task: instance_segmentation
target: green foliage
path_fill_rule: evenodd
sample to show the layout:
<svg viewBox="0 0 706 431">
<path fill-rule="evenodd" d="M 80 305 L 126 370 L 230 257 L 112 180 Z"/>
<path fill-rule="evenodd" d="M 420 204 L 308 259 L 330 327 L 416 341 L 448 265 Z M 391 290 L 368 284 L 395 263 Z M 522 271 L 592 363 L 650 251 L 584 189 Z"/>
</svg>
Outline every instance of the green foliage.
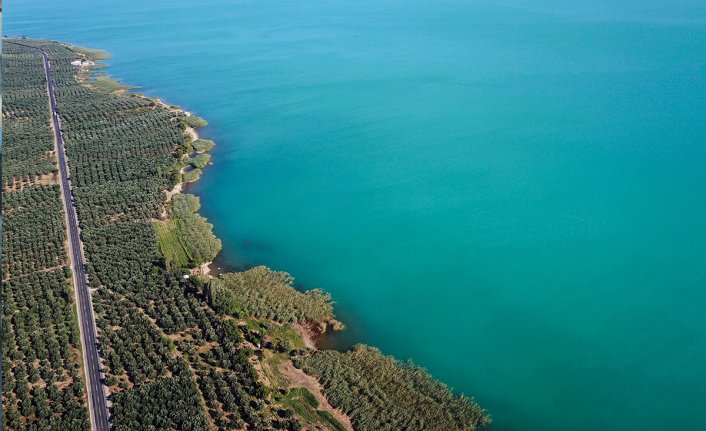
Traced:
<svg viewBox="0 0 706 431">
<path fill-rule="evenodd" d="M 71 50 L 79 53 L 85 55 L 87 59 L 94 61 L 98 61 L 108 59 L 112 56 L 108 52 L 101 50 L 83 47 L 77 46 L 70 46 Z"/>
<path fill-rule="evenodd" d="M 101 92 L 108 93 L 130 89 L 137 87 L 127 86 L 116 80 L 107 75 L 102 74 L 96 76 L 95 79 L 90 81 L 90 84 L 96 89 Z"/>
<path fill-rule="evenodd" d="M 80 342 L 67 253 L 65 248 L 66 232 L 59 186 L 48 175 L 56 172 L 53 156 L 53 137 L 50 127 L 47 95 L 41 56 L 24 48 L 4 43 L 2 56 L 3 114 L 4 121 L 2 171 L 3 186 L 2 199 L 2 389 L 3 405 L 2 428 L 9 431 L 50 429 L 59 431 L 86 430 L 90 427 L 80 364 Z"/>
<path fill-rule="evenodd" d="M 204 168 L 209 162 L 211 158 L 209 154 L 199 154 L 194 157 L 187 159 L 186 163 L 195 168 Z"/>
<path fill-rule="evenodd" d="M 205 126 L 205 121 L 173 112 L 147 99 L 126 93 L 109 94 L 81 85 L 71 63 L 77 53 L 58 43 L 25 39 L 21 42 L 41 46 L 50 56 L 87 264 L 107 381 L 111 385 L 113 422 L 117 430 L 149 429 L 203 430 L 212 422 L 216 428 L 258 431 L 303 429 L 300 423 L 272 400 L 253 366 L 253 351 L 245 347 L 242 339 L 269 340 L 276 352 L 298 346 L 289 326 L 272 323 L 244 329 L 235 320 L 215 313 L 258 316 L 284 322 L 329 320 L 333 315 L 330 297 L 320 291 L 299 292 L 292 288 L 291 276 L 261 267 L 212 280 L 202 293 L 202 281 L 182 278 L 184 260 L 190 265 L 211 259 L 221 247 L 206 220 L 198 214 L 199 200 L 191 195 L 175 195 L 169 209 L 170 223 L 158 226 L 152 221 L 161 215 L 168 190 L 179 180 L 184 155 L 191 150 L 183 128 Z M 35 51 L 5 44 L 3 54 L 5 142 L 3 166 L 3 311 L 2 320 L 4 429 L 87 430 L 89 426 L 80 366 L 79 340 L 66 255 L 61 245 L 65 239 L 58 188 L 50 183 L 54 169 L 42 59 Z M 415 367 L 399 363 L 376 352 L 370 357 L 354 353 L 317 352 L 298 363 L 321 380 L 332 403 L 350 414 L 357 430 L 426 429 L 469 429 L 488 421 L 484 413 L 468 399 L 453 396 L 449 390 Z M 321 422 L 325 417 L 304 394 L 295 399 Z M 257 351 L 282 361 L 288 354 Z M 200 175 L 198 168 L 185 175 L 185 180 Z"/>
<path fill-rule="evenodd" d="M 312 393 L 305 388 L 295 388 L 290 391 L 289 396 L 290 399 L 298 398 L 300 399 L 309 406 L 316 409 L 319 405 L 319 403 L 316 399 Z"/>
<path fill-rule="evenodd" d="M 2 182 L 6 187 L 15 182 L 28 181 L 40 176 L 57 170 L 51 153 L 54 149 L 53 136 L 48 116 L 48 99 L 41 55 L 11 44 L 3 43 L 2 61 L 2 83 L 3 101 L 2 105 L 3 123 L 3 144 Z"/>
<path fill-rule="evenodd" d="M 195 182 L 199 179 L 202 173 L 201 169 L 197 168 L 196 168 L 189 171 L 183 173 L 182 177 L 184 182 L 186 183 Z"/>
<path fill-rule="evenodd" d="M 212 260 L 218 253 L 221 247 L 221 242 L 212 233 L 212 225 L 208 223 L 202 218 L 192 220 L 188 219 L 178 219 L 161 222 L 156 222 L 159 246 L 167 262 L 177 267 L 190 268 L 195 267 Z"/>
<path fill-rule="evenodd" d="M 224 274 L 210 282 L 209 289 L 212 307 L 221 313 L 228 314 L 230 310 L 238 310 L 243 309 L 249 315 L 290 323 L 300 321 L 323 322 L 333 318 L 333 309 L 330 295 L 318 289 L 301 292 L 292 287 L 293 279 L 287 272 L 275 272 L 263 266 L 259 266 L 242 272 Z"/>
<path fill-rule="evenodd" d="M 246 314 L 246 307 L 239 301 L 238 297 L 233 289 L 224 288 L 219 284 L 212 281 L 209 285 L 209 293 L 210 305 L 219 313 L 232 316 L 237 318 L 242 317 Z"/>
<path fill-rule="evenodd" d="M 175 217 L 180 218 L 188 217 L 198 212 L 200 208 L 200 200 L 197 196 L 189 194 L 176 194 L 171 203 L 171 212 Z"/>
<path fill-rule="evenodd" d="M 155 221 L 155 228 L 158 240 L 159 248 L 165 259 L 169 263 L 179 268 L 186 268 L 190 266 L 190 261 L 189 256 L 182 244 L 178 224 L 175 220 Z"/>
<path fill-rule="evenodd" d="M 156 228 L 151 220 L 160 216 L 166 200 L 165 190 L 173 186 L 189 144 L 180 121 L 181 116 L 149 100 L 126 93 L 106 94 L 80 84 L 76 79 L 77 69 L 69 64 L 77 54 L 56 42 L 22 40 L 41 47 L 50 54 L 57 96 L 58 108 L 67 147 L 72 183 L 91 283 L 95 290 L 93 300 L 107 382 L 111 383 L 113 421 L 116 429 L 206 429 L 206 412 L 219 428 L 230 418 L 234 418 L 238 429 L 272 430 L 264 402 L 268 391 L 259 383 L 250 359 L 251 351 L 241 347 L 240 329 L 217 316 L 199 293 L 199 285 L 194 279 L 182 280 L 182 271 L 168 266 L 158 248 Z M 44 418 L 47 411 L 63 412 L 61 419 L 80 417 L 76 412 L 85 412 L 85 407 L 47 409 L 29 393 L 30 402 L 16 396 L 7 403 L 6 429 L 35 429 L 24 427 L 25 418 Z M 35 111 L 49 120 L 45 95 L 41 56 L 27 54 L 26 67 L 11 66 L 10 82 L 25 82 L 35 96 Z M 176 198 L 171 210 L 180 214 L 175 220 L 196 219 L 196 227 L 178 224 L 179 233 L 187 238 L 202 236 L 209 225 L 196 213 L 198 202 L 194 197 Z M 207 408 L 202 404 L 200 383 L 214 380 L 210 377 L 216 368 L 226 386 L 217 385 L 225 401 Z M 41 381 L 43 371 L 23 367 L 17 373 L 17 381 Z M 202 255 L 213 253 L 213 246 L 190 241 L 189 246 Z M 32 289 L 22 286 L 28 295 L 50 292 L 43 284 L 30 281 Z M 83 402 L 80 378 L 68 387 L 72 395 Z M 18 358 L 19 364 L 31 363 L 42 349 L 41 340 L 27 358 Z M 27 128 L 25 141 L 35 145 L 34 140 L 46 139 Z M 81 430 L 83 426 L 53 427 L 40 428 Z M 23 159 L 29 161 L 39 150 L 32 149 Z M 10 382 L 15 374 L 11 369 L 2 379 Z M 20 338 L 23 347 L 38 342 L 36 337 L 27 342 Z M 59 338 L 66 347 L 73 341 Z M 26 205 L 34 206 L 37 199 L 30 199 Z M 63 277 L 71 276 L 69 272 L 59 270 Z M 204 346 L 206 350 L 196 351 L 195 346 Z M 22 116 L 28 110 L 15 109 Z M 45 306 L 36 309 L 45 315 Z M 48 216 L 61 213 L 47 211 Z M 42 232 L 41 237 L 53 238 Z"/>
<path fill-rule="evenodd" d="M 191 143 L 194 152 L 200 153 L 212 151 L 215 146 L 215 142 L 211 140 L 202 139 L 198 139 Z"/>
<path fill-rule="evenodd" d="M 319 421 L 317 410 L 319 404 L 315 397 L 305 388 L 293 388 L 282 398 L 281 402 L 283 406 L 291 410 L 306 421 L 315 423 Z"/>
<path fill-rule="evenodd" d="M 311 392 L 305 388 L 298 387 L 292 389 L 282 397 L 280 399 L 281 404 L 287 409 L 279 412 L 279 417 L 289 417 L 290 411 L 296 413 L 297 416 L 302 419 L 308 424 L 317 424 L 317 429 L 322 426 L 326 429 L 330 429 L 336 431 L 346 431 L 346 428 L 342 425 L 327 411 L 318 409 L 319 403 L 315 396 Z"/>
<path fill-rule="evenodd" d="M 59 186 L 55 185 L 38 185 L 14 191 L 3 192 L 3 248 L 2 271 L 5 276 L 19 276 L 53 268 L 68 266 L 68 258 L 65 248 L 66 232 Z M 15 145 L 11 134 L 6 134 L 5 148 Z M 5 157 L 3 163 L 12 164 L 11 158 Z"/>
<path fill-rule="evenodd" d="M 288 351 L 295 347 L 297 349 L 306 347 L 299 334 L 295 331 L 291 325 L 287 324 L 279 324 L 266 321 L 265 334 L 275 342 L 280 340 L 290 347 L 286 350 Z"/>
<path fill-rule="evenodd" d="M 301 367 L 304 371 L 317 377 L 324 387 L 326 396 L 333 406 L 341 409 L 349 415 L 356 430 L 365 431 L 395 431 L 404 429 L 437 431 L 458 430 L 472 430 L 490 423 L 490 418 L 473 400 L 462 396 L 454 396 L 448 387 L 435 380 L 424 370 L 408 362 L 403 363 L 382 354 L 375 348 L 359 345 L 348 352 L 326 351 L 316 351 L 309 356 L 298 358 L 295 364 Z"/>
<path fill-rule="evenodd" d="M 163 222 L 156 222 L 159 247 L 168 262 L 179 267 L 194 267 L 210 261 L 217 255 L 221 248 L 221 242 L 212 232 L 213 225 L 209 223 L 197 212 L 200 206 L 198 198 L 193 195 L 178 194 L 173 196 L 171 204 L 170 219 Z"/>
<path fill-rule="evenodd" d="M 173 378 L 162 379 L 116 394 L 115 399 L 116 406 L 113 412 L 112 420 L 116 431 L 131 431 L 141 429 L 148 429 L 158 431 L 178 430 L 183 431 L 208 431 L 208 424 L 203 411 L 200 407 L 200 398 L 199 393 L 184 363 L 180 363 L 176 368 Z"/>
<path fill-rule="evenodd" d="M 346 431 L 346 428 L 342 425 L 327 411 L 321 410 L 317 410 L 318 416 L 335 431 Z"/>
<path fill-rule="evenodd" d="M 189 116 L 184 116 L 182 119 L 183 123 L 186 127 L 195 128 L 199 128 L 204 127 L 208 125 L 208 122 L 204 119 L 200 117 L 192 115 L 187 115 Z"/>
</svg>

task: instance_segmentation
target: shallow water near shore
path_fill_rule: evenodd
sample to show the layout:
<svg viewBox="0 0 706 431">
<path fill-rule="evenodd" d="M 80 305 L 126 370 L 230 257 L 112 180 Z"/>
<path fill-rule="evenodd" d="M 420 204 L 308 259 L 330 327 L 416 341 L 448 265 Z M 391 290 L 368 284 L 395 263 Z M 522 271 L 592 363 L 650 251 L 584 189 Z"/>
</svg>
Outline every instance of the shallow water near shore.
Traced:
<svg viewBox="0 0 706 431">
<path fill-rule="evenodd" d="M 202 210 L 224 242 L 222 261 L 237 268 L 260 264 L 291 272 L 302 287 L 321 287 L 331 292 L 348 330 L 323 341 L 331 347 L 364 341 L 402 359 L 411 358 L 458 391 L 471 395 L 494 416 L 496 430 L 706 430 L 706 264 L 706 8 L 702 1 L 541 1 L 249 1 L 203 0 L 197 7 L 185 0 L 126 1 L 108 5 L 85 0 L 28 0 L 5 5 L 4 33 L 51 38 L 110 51 L 108 73 L 150 95 L 181 106 L 211 122 L 201 134 L 216 141 L 213 163 L 189 190 L 201 196 Z"/>
</svg>

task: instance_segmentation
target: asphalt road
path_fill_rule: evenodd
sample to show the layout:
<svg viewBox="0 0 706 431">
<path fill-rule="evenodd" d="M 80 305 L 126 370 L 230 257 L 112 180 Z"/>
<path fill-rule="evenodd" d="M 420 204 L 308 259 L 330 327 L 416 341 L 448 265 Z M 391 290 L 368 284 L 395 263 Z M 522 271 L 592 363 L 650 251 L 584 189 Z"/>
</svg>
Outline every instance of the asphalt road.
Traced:
<svg viewBox="0 0 706 431">
<path fill-rule="evenodd" d="M 57 153 L 64 204 L 68 223 L 69 240 L 79 312 L 79 323 L 81 327 L 81 335 L 85 361 L 85 372 L 88 384 L 89 407 L 91 418 L 92 429 L 98 431 L 107 431 L 111 429 L 107 404 L 107 390 L 103 383 L 104 376 L 101 371 L 101 363 L 97 343 L 97 335 L 84 258 L 82 251 L 77 215 L 73 203 L 73 199 L 66 156 L 66 149 L 57 112 L 56 99 L 52 76 L 51 64 L 47 53 L 39 48 L 19 43 L 7 41 L 11 43 L 36 50 L 42 54 L 43 58 L 50 104 L 52 122 L 57 142 Z"/>
</svg>

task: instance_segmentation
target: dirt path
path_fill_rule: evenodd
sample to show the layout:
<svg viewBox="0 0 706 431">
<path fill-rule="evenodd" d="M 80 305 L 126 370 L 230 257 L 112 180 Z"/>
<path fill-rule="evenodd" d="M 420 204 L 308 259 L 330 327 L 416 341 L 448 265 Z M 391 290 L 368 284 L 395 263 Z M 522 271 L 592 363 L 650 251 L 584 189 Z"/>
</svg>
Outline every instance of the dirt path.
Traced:
<svg viewBox="0 0 706 431">
<path fill-rule="evenodd" d="M 313 377 L 308 375 L 301 370 L 296 368 L 290 360 L 280 363 L 279 370 L 289 383 L 291 388 L 298 387 L 304 387 L 312 393 L 319 403 L 319 408 L 328 412 L 342 425 L 349 431 L 354 431 L 349 417 L 342 411 L 333 407 L 328 401 L 323 394 L 323 388 L 319 382 Z"/>
</svg>

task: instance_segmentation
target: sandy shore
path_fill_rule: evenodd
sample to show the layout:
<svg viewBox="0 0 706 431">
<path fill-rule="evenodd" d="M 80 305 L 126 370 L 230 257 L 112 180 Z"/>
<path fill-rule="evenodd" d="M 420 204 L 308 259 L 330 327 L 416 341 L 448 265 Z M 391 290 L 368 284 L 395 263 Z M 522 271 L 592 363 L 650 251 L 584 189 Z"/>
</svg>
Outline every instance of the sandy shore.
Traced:
<svg viewBox="0 0 706 431">
<path fill-rule="evenodd" d="M 159 98 L 150 98 L 154 101 L 171 112 L 177 113 L 181 113 L 188 117 L 192 116 L 191 112 L 184 110 L 180 108 L 176 108 L 173 106 L 166 103 Z M 191 137 L 193 142 L 199 139 L 199 134 L 194 128 L 188 127 L 185 129 L 185 133 Z"/>
<path fill-rule="evenodd" d="M 317 342 L 320 337 L 326 333 L 331 331 L 336 332 L 345 329 L 345 325 L 335 319 L 332 318 L 327 321 L 321 322 L 293 323 L 293 328 L 303 340 L 306 347 L 313 349 L 318 349 Z"/>
<path fill-rule="evenodd" d="M 293 328 L 301 338 L 307 348 L 316 349 L 316 339 L 318 338 L 318 334 L 317 334 L 309 328 L 299 323 L 294 323 L 292 326 Z"/>
<path fill-rule="evenodd" d="M 201 275 L 206 276 L 210 278 L 212 278 L 210 274 L 211 270 L 210 266 L 212 265 L 212 262 L 207 262 L 197 267 L 190 270 L 190 274 L 193 275 Z"/>
</svg>

